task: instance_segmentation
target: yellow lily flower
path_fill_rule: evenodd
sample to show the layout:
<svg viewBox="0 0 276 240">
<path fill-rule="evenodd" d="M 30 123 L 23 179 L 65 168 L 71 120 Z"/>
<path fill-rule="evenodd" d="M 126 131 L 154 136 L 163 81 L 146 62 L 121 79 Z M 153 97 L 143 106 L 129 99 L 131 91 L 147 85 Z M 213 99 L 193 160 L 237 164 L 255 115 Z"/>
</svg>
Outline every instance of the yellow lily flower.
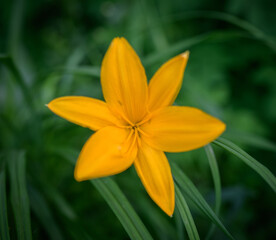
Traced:
<svg viewBox="0 0 276 240">
<path fill-rule="evenodd" d="M 174 184 L 169 163 L 163 151 L 168 152 L 180 152 L 192 150 L 203 146 L 217 138 L 225 129 L 225 124 L 219 120 L 193 107 L 171 106 L 180 90 L 184 72 L 189 56 L 189 52 L 178 55 L 167 62 L 158 70 L 148 84 L 145 71 L 137 55 L 125 38 L 114 38 L 103 60 L 101 70 L 101 82 L 103 94 L 106 102 L 91 98 L 78 96 L 62 97 L 55 99 L 48 104 L 49 109 L 58 115 L 78 125 L 89 128 L 96 132 L 87 140 L 78 158 L 74 173 L 75 180 L 80 181 L 117 174 L 127 169 L 134 163 L 135 168 L 146 190 L 155 203 L 168 215 L 172 216 L 175 205 L 175 199 Z"/>
</svg>

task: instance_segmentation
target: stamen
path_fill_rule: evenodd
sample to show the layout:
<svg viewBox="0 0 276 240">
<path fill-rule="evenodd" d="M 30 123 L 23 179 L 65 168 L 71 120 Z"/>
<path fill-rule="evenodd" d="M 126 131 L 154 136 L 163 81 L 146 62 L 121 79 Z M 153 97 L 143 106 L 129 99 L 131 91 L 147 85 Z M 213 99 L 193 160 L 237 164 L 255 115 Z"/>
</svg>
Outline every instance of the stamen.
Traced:
<svg viewBox="0 0 276 240">
<path fill-rule="evenodd" d="M 129 150 L 130 149 L 129 146 L 130 146 L 129 142 L 131 141 L 131 136 L 132 138 L 133 132 L 134 131 L 132 128 L 128 135 L 126 139 L 123 144 L 122 150 L 122 154 L 126 154 Z"/>
<path fill-rule="evenodd" d="M 150 135 L 146 133 L 142 130 L 140 129 L 142 128 L 138 128 L 138 131 L 142 134 L 147 137 L 150 137 Z"/>
<path fill-rule="evenodd" d="M 139 126 L 143 124 L 149 120 L 151 120 L 149 119 L 153 116 L 151 114 L 147 114 L 147 117 L 142 120 L 135 125 Z"/>
<path fill-rule="evenodd" d="M 129 124 L 132 126 L 135 125 L 129 120 L 128 119 L 122 112 L 121 114 L 120 114 L 123 119 Z"/>
<path fill-rule="evenodd" d="M 133 128 L 131 126 L 127 125 L 126 126 L 124 125 L 115 124 L 115 126 L 119 128 L 128 129 Z"/>
<path fill-rule="evenodd" d="M 134 130 L 132 128 L 126 140 L 127 143 L 130 139 L 132 135 Z"/>
<path fill-rule="evenodd" d="M 137 133 L 135 132 L 137 132 L 135 129 L 134 134 L 134 138 L 132 142 L 130 148 L 129 146 L 129 151 L 132 151 L 135 145 L 137 137 Z"/>
<path fill-rule="evenodd" d="M 135 133 L 137 141 L 138 146 L 140 149 L 141 145 L 141 140 L 138 133 L 139 129 L 139 127 Z"/>
<path fill-rule="evenodd" d="M 125 115 L 122 111 L 118 111 L 117 109 L 115 110 L 118 115 L 130 125 L 133 126 L 134 125 Z M 124 128 L 128 126 L 115 125 L 121 128 Z"/>
</svg>

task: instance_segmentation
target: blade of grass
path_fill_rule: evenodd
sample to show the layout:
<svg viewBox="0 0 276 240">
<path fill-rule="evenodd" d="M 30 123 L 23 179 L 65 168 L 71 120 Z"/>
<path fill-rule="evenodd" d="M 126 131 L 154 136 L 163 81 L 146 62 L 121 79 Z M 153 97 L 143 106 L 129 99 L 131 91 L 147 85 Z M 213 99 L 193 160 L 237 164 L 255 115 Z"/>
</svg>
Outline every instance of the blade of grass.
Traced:
<svg viewBox="0 0 276 240">
<path fill-rule="evenodd" d="M 231 129 L 231 131 L 227 132 L 224 136 L 231 140 L 231 141 L 235 141 L 239 143 L 241 143 L 258 148 L 271 151 L 276 152 L 276 144 L 263 137 L 254 135 L 255 134 L 251 134 L 243 132 L 236 131 Z"/>
<path fill-rule="evenodd" d="M 199 240 L 200 238 L 192 216 L 188 206 L 185 199 L 181 193 L 181 192 L 176 184 L 175 185 L 176 203 L 186 229 L 190 240 Z"/>
<path fill-rule="evenodd" d="M 206 33 L 191 37 L 176 43 L 170 44 L 170 46 L 161 51 L 156 52 L 151 54 L 144 58 L 142 60 L 144 66 L 147 67 L 163 59 L 174 56 L 174 55 L 179 54 L 184 51 L 192 47 L 205 41 L 213 40 L 217 41 L 221 41 L 232 40 L 233 38 L 242 37 L 248 37 L 248 36 L 239 32 L 227 31 L 214 31 Z"/>
<path fill-rule="evenodd" d="M 136 199 L 140 199 L 139 200 L 135 205 L 135 207 L 139 213 L 139 211 L 144 212 L 145 216 L 149 221 L 152 225 L 151 229 L 157 234 L 156 238 L 160 240 L 175 239 L 177 235 L 174 227 L 171 223 L 171 219 L 166 216 L 157 208 L 152 203 L 151 199 L 146 196 L 143 191 L 136 191 L 135 196 Z M 180 224 L 182 228 L 182 230 L 184 229 L 181 218 L 179 220 Z M 147 211 L 143 210 L 147 209 Z"/>
<path fill-rule="evenodd" d="M 262 41 L 275 52 L 276 50 L 276 42 L 262 31 L 250 23 L 233 15 L 227 13 L 214 11 L 195 11 L 191 12 L 186 12 L 178 14 L 171 16 L 167 16 L 164 21 L 171 21 L 196 18 L 201 18 L 213 19 L 227 22 L 228 23 L 232 24 L 246 31 L 256 38 Z"/>
<path fill-rule="evenodd" d="M 47 203 L 43 197 L 35 188 L 31 187 L 29 188 L 30 196 L 30 201 L 32 209 L 38 219 L 41 223 L 48 234 L 49 238 L 53 240 L 60 240 L 64 239 L 58 226 Z"/>
<path fill-rule="evenodd" d="M 0 216 L 0 239 L 7 240 L 9 240 L 10 239 L 8 221 L 7 211 L 6 196 L 6 181 L 5 170 L 4 165 L 1 169 L 0 167 L 0 207 L 1 211 Z"/>
<path fill-rule="evenodd" d="M 112 179 L 107 177 L 108 178 L 96 179 L 89 181 L 93 184 L 103 197 L 111 208 L 127 232 L 131 239 L 152 239 L 150 234 L 137 214 L 125 196 L 118 186 Z M 74 157 L 74 154 L 68 154 L 68 150 L 63 150 L 52 148 L 52 152 L 64 157 L 66 159 L 72 164 L 74 164 L 77 157 Z M 77 152 L 71 149 L 71 153 Z"/>
<path fill-rule="evenodd" d="M 100 77 L 100 67 L 96 66 L 77 66 L 79 67 L 75 67 L 67 68 L 67 71 L 74 74 L 81 75 L 86 75 L 96 77 Z"/>
<path fill-rule="evenodd" d="M 270 170 L 256 160 L 236 145 L 227 139 L 220 138 L 216 140 L 213 143 L 225 149 L 233 154 L 243 161 L 245 163 L 254 170 L 269 184 L 272 189 L 276 192 L 276 179 L 274 175 L 270 172 Z"/>
<path fill-rule="evenodd" d="M 31 94 L 22 76 L 22 75 L 11 57 L 9 56 L 0 54 L 0 63 L 4 64 L 8 70 L 12 73 L 16 82 L 19 86 L 20 87 L 23 94 L 25 100 L 27 104 L 30 108 L 33 108 L 33 103 Z"/>
<path fill-rule="evenodd" d="M 10 154 L 10 158 L 8 164 L 10 174 L 11 194 L 11 200 L 17 231 L 17 235 L 19 240 L 31 240 L 32 238 L 31 227 L 30 212 L 29 199 L 27 191 L 26 182 L 26 164 L 25 153 L 22 151 L 14 151 Z"/>
<path fill-rule="evenodd" d="M 22 27 L 23 21 L 25 0 L 16 0 L 12 6 L 12 14 L 10 14 L 11 17 L 9 31 L 9 42 L 8 40 L 9 46 L 9 50 L 12 54 L 14 56 L 18 53 L 18 49 L 20 38 Z"/>
<path fill-rule="evenodd" d="M 176 229 L 178 237 L 179 240 L 181 240 L 185 239 L 184 228 L 181 216 L 179 211 L 175 211 L 174 213 L 174 217 L 176 224 Z"/>
<path fill-rule="evenodd" d="M 154 7 L 152 1 L 146 0 L 148 1 L 142 0 L 140 2 L 142 6 L 143 11 L 145 20 L 146 20 L 148 32 L 150 33 L 153 43 L 157 51 L 159 51 L 167 47 L 169 45 L 168 44 L 165 33 L 162 27 L 161 22 L 158 15 L 156 7 Z"/>
<path fill-rule="evenodd" d="M 57 91 L 56 95 L 61 95 L 68 94 L 72 89 L 73 80 L 73 76 L 70 69 L 72 68 L 76 68 L 83 59 L 85 56 L 85 48 L 82 46 L 80 46 L 76 48 L 69 57 L 66 64 L 65 70 L 58 84 L 59 84 L 59 87 L 56 89 Z"/>
<path fill-rule="evenodd" d="M 216 201 L 215 212 L 218 216 L 220 210 L 221 204 L 221 184 L 219 171 L 217 162 L 212 146 L 209 144 L 205 146 L 205 150 L 209 163 L 213 179 L 214 183 L 215 191 L 215 197 Z"/>
<path fill-rule="evenodd" d="M 205 146 L 205 150 L 209 163 L 213 179 L 214 183 L 215 191 L 215 200 L 216 198 L 215 211 L 216 215 L 219 216 L 219 213 L 221 205 L 221 184 L 219 171 L 217 162 L 212 146 L 209 144 Z M 215 229 L 215 225 L 213 223 L 207 235 L 206 239 L 210 239 Z"/>
<path fill-rule="evenodd" d="M 177 53 L 178 54 L 187 49 L 208 39 L 209 38 L 209 34 L 204 34 L 189 38 L 174 44 L 169 47 L 168 47 L 163 51 L 159 51 L 150 55 L 143 59 L 143 62 L 144 66 L 148 66 L 154 63 L 159 60 L 163 57 L 171 56 Z"/>
<path fill-rule="evenodd" d="M 152 238 L 148 231 L 126 198 L 115 182 L 110 178 L 99 179 L 91 180 L 91 182 L 101 194 L 104 198 L 124 227 L 126 231 L 131 239 L 152 239 Z"/>
<path fill-rule="evenodd" d="M 184 192 L 195 205 L 196 206 L 197 206 L 199 210 L 215 224 L 231 239 L 235 239 L 233 237 L 228 231 L 219 219 L 211 208 L 206 201 L 192 182 L 183 172 L 176 164 L 172 164 L 172 169 L 173 175 L 176 181 Z"/>
<path fill-rule="evenodd" d="M 26 0 L 14 0 L 11 6 L 11 11 L 9 15 L 10 16 L 9 29 L 7 43 L 7 47 L 8 53 L 12 58 L 19 71 L 25 80 L 28 80 L 28 82 L 32 81 L 33 77 L 35 74 L 35 68 L 34 66 L 28 50 L 25 46 L 25 41 L 21 39 L 24 38 L 24 24 L 26 17 L 27 9 L 28 5 Z"/>
<path fill-rule="evenodd" d="M 47 196 L 56 206 L 56 207 L 64 216 L 72 221 L 76 219 L 77 217 L 76 213 L 74 211 L 70 205 L 68 203 L 60 192 L 57 191 L 52 187 L 48 185 L 44 184 L 45 188 L 47 188 L 46 194 L 49 196 Z"/>
<path fill-rule="evenodd" d="M 143 48 L 145 40 L 145 36 L 142 35 L 144 34 L 138 34 L 138 32 L 145 31 L 147 24 L 145 18 L 143 2 L 139 1 L 135 1 L 132 6 L 132 7 L 129 12 L 130 16 L 132 17 L 128 19 L 126 29 L 126 36 L 128 40 L 132 45 L 133 46 L 135 46 L 135 49 L 138 54 L 143 52 Z M 148 30 L 147 33 L 148 35 Z"/>
</svg>

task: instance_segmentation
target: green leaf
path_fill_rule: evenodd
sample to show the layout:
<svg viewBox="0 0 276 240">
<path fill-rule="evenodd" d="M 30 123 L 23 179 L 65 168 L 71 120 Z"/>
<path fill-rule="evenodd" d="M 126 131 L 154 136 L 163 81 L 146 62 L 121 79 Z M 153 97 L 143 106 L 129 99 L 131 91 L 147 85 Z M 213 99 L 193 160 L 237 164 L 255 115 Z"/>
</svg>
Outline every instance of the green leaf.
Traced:
<svg viewBox="0 0 276 240">
<path fill-rule="evenodd" d="M 45 193 L 47 196 L 47 198 L 51 200 L 54 205 L 55 205 L 59 212 L 63 214 L 66 218 L 71 220 L 72 221 L 76 220 L 77 216 L 73 209 L 72 208 L 65 199 L 63 195 L 51 186 L 50 185 L 46 185 L 46 183 L 42 185 L 45 189 Z"/>
<path fill-rule="evenodd" d="M 110 178 L 106 177 L 107 178 L 96 179 L 89 181 L 93 184 L 103 197 L 111 208 L 127 232 L 131 239 L 152 239 L 152 237 L 127 199 L 116 183 Z M 74 164 L 77 157 L 74 153 L 78 152 L 71 149 L 71 151 L 58 149 L 56 148 L 52 148 L 51 151 L 57 154 L 62 156 L 66 159 L 72 164 Z"/>
<path fill-rule="evenodd" d="M 243 37 L 245 35 L 238 32 L 228 31 L 213 31 L 206 33 L 202 34 L 188 38 L 176 43 L 172 44 L 168 47 L 161 51 L 156 52 L 148 55 L 148 56 L 142 59 L 143 65 L 146 67 L 156 63 L 158 61 L 174 56 L 192 47 L 208 40 L 221 40 L 219 41 L 231 40 L 232 38 Z"/>
<path fill-rule="evenodd" d="M 205 152 L 206 152 L 210 167 L 214 183 L 215 191 L 215 195 L 216 203 L 215 212 L 218 216 L 221 205 L 221 184 L 219 171 L 217 162 L 212 146 L 209 144 L 205 146 Z"/>
<path fill-rule="evenodd" d="M 179 168 L 176 164 L 172 164 L 172 169 L 173 175 L 176 181 L 179 185 L 183 191 L 195 205 L 196 206 L 197 206 L 199 210 L 223 231 L 229 238 L 233 240 L 234 239 L 233 237 L 228 231 L 219 219 L 211 208 L 203 197 L 198 190 L 191 181 Z"/>
<path fill-rule="evenodd" d="M 10 155 L 8 163 L 9 170 L 10 174 L 11 194 L 11 200 L 17 231 L 17 235 L 19 240 L 31 240 L 32 238 L 31 229 L 30 212 L 29 199 L 27 191 L 26 180 L 26 174 L 25 167 L 26 169 L 25 153 L 22 151 L 13 151 Z"/>
<path fill-rule="evenodd" d="M 15 0 L 13 5 L 12 6 L 11 12 L 10 17 L 11 15 L 9 30 L 9 37 L 8 41 L 9 47 L 9 51 L 14 55 L 19 53 L 18 48 L 20 44 L 20 37 L 22 29 L 24 15 L 25 1 L 26 0 Z"/>
<path fill-rule="evenodd" d="M 236 145 L 230 141 L 222 138 L 220 138 L 212 142 L 230 152 L 239 158 L 250 167 L 254 170 L 270 185 L 272 189 L 276 192 L 276 179 L 274 175 L 270 172 L 270 170 L 256 160 Z"/>
<path fill-rule="evenodd" d="M 0 63 L 4 64 L 8 70 L 12 73 L 16 82 L 20 88 L 22 92 L 24 97 L 27 104 L 30 108 L 33 108 L 34 105 L 33 104 L 31 93 L 28 88 L 18 68 L 14 62 L 14 60 L 9 56 L 0 54 Z"/>
<path fill-rule="evenodd" d="M 157 51 L 159 51 L 167 47 L 168 43 L 166 35 L 162 27 L 161 19 L 160 18 L 157 9 L 153 6 L 152 1 L 143 0 L 141 1 L 140 1 L 143 8 L 142 8 L 146 22 L 148 31 L 150 34 L 154 45 Z"/>
<path fill-rule="evenodd" d="M 70 72 L 70 69 L 76 68 L 78 66 L 85 56 L 85 48 L 82 46 L 80 46 L 75 49 L 74 49 L 72 53 L 69 57 L 66 64 L 65 70 L 58 84 L 59 86 L 56 90 L 56 95 L 63 95 L 67 94 L 72 91 L 73 83 L 73 76 Z"/>
<path fill-rule="evenodd" d="M 184 233 L 185 229 L 183 225 L 182 218 L 179 211 L 180 210 L 174 212 L 174 217 L 176 224 L 176 229 L 178 237 L 179 240 L 185 239 L 185 235 Z"/>
<path fill-rule="evenodd" d="M 0 168 L 0 210 L 1 208 L 0 217 L 0 239 L 7 240 L 9 240 L 10 239 L 8 221 L 7 211 L 6 196 L 6 188 L 5 171 L 4 166 L 1 170 Z"/>
<path fill-rule="evenodd" d="M 86 75 L 96 77 L 100 77 L 100 67 L 96 66 L 77 66 L 79 67 L 75 67 L 67 68 L 67 71 L 74 74 L 82 75 Z"/>
<path fill-rule="evenodd" d="M 169 47 L 168 47 L 163 51 L 159 51 L 155 53 L 151 54 L 145 58 L 142 61 L 145 66 L 148 66 L 154 63 L 159 60 L 160 60 L 160 58 L 171 56 L 175 54 L 179 54 L 183 51 L 186 50 L 192 46 L 193 46 L 202 42 L 209 38 L 211 36 L 208 34 L 204 34 L 189 38 L 174 44 Z"/>
<path fill-rule="evenodd" d="M 62 240 L 63 238 L 60 230 L 58 227 L 58 225 L 55 220 L 49 206 L 41 194 L 33 187 L 32 186 L 29 190 L 30 194 L 30 200 L 32 209 L 35 214 L 37 218 L 41 223 L 48 234 L 50 239 L 55 240 Z"/>
<path fill-rule="evenodd" d="M 238 142 L 239 143 L 246 144 L 246 145 L 262 149 L 271 151 L 276 152 L 276 144 L 260 136 L 255 135 L 250 133 L 241 132 L 232 130 L 232 131 L 227 132 L 224 136 L 225 136 L 232 141 Z"/>
<path fill-rule="evenodd" d="M 216 215 L 219 216 L 219 213 L 221 205 L 221 184 L 219 171 L 217 162 L 212 146 L 209 144 L 205 146 L 205 152 L 206 152 L 209 163 L 211 170 L 212 175 L 214 183 L 215 191 L 215 197 L 216 201 L 215 210 Z M 207 235 L 206 239 L 210 239 L 214 231 L 215 227 L 215 226 L 213 223 Z"/>
<path fill-rule="evenodd" d="M 178 208 L 184 224 L 188 235 L 190 240 L 200 240 L 197 229 L 195 225 L 194 221 L 188 206 L 186 202 L 177 185 L 175 185 L 176 200 L 176 204 Z"/>
<path fill-rule="evenodd" d="M 104 198 L 113 211 L 120 221 L 131 239 L 152 239 L 152 238 L 148 231 L 126 198 L 115 182 L 110 178 L 104 178 L 100 179 L 91 180 L 92 185 L 94 185 Z"/>
<path fill-rule="evenodd" d="M 256 27 L 252 24 L 248 22 L 233 15 L 226 13 L 214 11 L 195 11 L 189 12 L 185 11 L 187 12 L 183 12 L 178 15 L 175 15 L 168 17 L 168 21 L 175 20 L 190 19 L 194 18 L 198 18 L 202 19 L 206 18 L 220 20 L 234 25 L 246 31 L 256 38 L 257 39 L 262 41 L 275 52 L 276 50 L 276 45 L 275 40 L 268 36 L 261 30 Z"/>
</svg>

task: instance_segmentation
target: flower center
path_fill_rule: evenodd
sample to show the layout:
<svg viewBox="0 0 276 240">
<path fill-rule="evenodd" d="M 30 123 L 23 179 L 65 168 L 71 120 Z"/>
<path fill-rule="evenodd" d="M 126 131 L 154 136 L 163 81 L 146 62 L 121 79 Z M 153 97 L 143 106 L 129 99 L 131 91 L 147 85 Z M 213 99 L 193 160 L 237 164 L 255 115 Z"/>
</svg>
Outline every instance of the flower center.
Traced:
<svg viewBox="0 0 276 240">
<path fill-rule="evenodd" d="M 124 143 L 123 151 L 121 151 L 125 154 L 129 153 L 135 149 L 139 148 L 141 145 L 141 135 L 148 136 L 148 134 L 144 132 L 141 128 L 142 125 L 147 122 L 150 118 L 150 116 L 149 116 L 140 121 L 141 122 L 135 123 L 129 122 L 129 125 L 123 127 L 129 129 L 129 134 L 127 138 Z"/>
<path fill-rule="evenodd" d="M 139 126 L 135 124 L 131 126 L 131 129 L 135 131 L 138 131 L 139 130 Z"/>
<path fill-rule="evenodd" d="M 127 137 L 123 144 L 122 149 L 122 153 L 124 154 L 128 154 L 130 153 L 141 146 L 141 137 L 142 135 L 146 136 L 150 136 L 148 134 L 144 132 L 141 128 L 141 126 L 151 119 L 152 115 L 153 114 L 148 114 L 148 115 L 144 117 L 141 121 L 134 123 L 132 122 L 127 118 L 123 115 L 122 114 L 123 119 L 127 122 L 127 125 L 121 126 L 117 126 L 123 128 L 130 130 Z"/>
<path fill-rule="evenodd" d="M 137 125 L 136 124 L 127 126 L 125 127 L 128 128 L 130 130 L 128 136 L 125 141 L 123 145 L 122 152 L 124 154 L 125 154 L 129 153 L 135 149 L 135 148 L 140 146 L 140 138 L 139 129 Z"/>
<path fill-rule="evenodd" d="M 140 139 L 140 132 L 141 130 L 139 129 L 139 125 L 135 124 L 131 126 L 131 130 L 130 135 L 132 135 L 132 137 L 133 141 L 137 143 L 139 147 Z"/>
</svg>

